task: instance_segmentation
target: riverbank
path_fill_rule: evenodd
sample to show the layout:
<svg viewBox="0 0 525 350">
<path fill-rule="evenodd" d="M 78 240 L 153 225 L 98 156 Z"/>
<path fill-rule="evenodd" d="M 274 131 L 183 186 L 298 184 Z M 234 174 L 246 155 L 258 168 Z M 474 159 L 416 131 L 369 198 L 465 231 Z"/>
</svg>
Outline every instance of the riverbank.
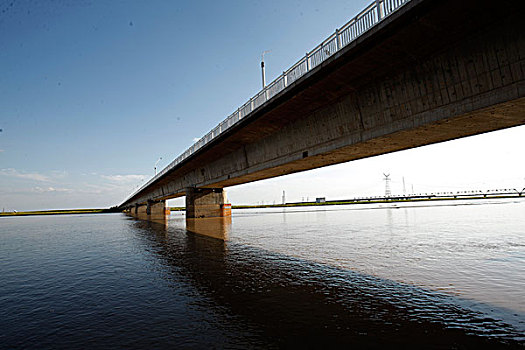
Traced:
<svg viewBox="0 0 525 350">
<path fill-rule="evenodd" d="M 96 214 L 114 212 L 116 211 L 113 209 L 71 209 L 67 210 L 43 210 L 39 211 L 9 212 L 0 212 L 0 216 L 21 216 L 42 215 L 60 215 L 83 214 Z"/>
</svg>

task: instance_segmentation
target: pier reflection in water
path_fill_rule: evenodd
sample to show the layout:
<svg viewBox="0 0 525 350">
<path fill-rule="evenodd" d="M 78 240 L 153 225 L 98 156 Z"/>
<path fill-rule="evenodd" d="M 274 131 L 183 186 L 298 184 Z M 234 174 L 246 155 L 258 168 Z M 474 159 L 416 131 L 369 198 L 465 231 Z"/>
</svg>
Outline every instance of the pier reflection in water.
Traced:
<svg viewBox="0 0 525 350">
<path fill-rule="evenodd" d="M 235 319 L 242 324 L 242 331 L 252 333 L 250 344 L 285 346 L 301 346 L 307 348 L 348 345 L 374 347 L 401 345 L 421 346 L 426 348 L 471 347 L 487 346 L 496 347 L 518 346 L 523 340 L 521 332 L 513 326 L 500 319 L 493 319 L 476 309 L 494 307 L 418 287 L 273 252 L 225 240 L 231 227 L 231 220 L 185 221 L 189 231 L 201 233 L 181 236 L 178 230 L 172 231 L 152 226 L 152 230 L 142 235 L 145 244 L 160 247 L 156 252 L 160 258 L 173 265 L 174 269 L 190 277 L 193 285 L 202 293 L 208 296 L 224 309 L 225 317 Z M 172 220 L 175 227 L 180 227 L 182 219 Z M 504 314 L 511 311 L 500 309 Z"/>
<path fill-rule="evenodd" d="M 167 229 L 170 222 L 172 226 L 187 230 L 188 232 L 226 241 L 228 239 L 228 235 L 231 229 L 232 221 L 232 216 L 222 217 L 196 218 L 185 218 L 185 226 L 182 226 L 182 220 L 172 220 L 168 217 L 163 216 L 159 217 L 153 217 L 149 215 L 139 215 L 135 216 L 128 214 L 125 215 L 142 221 L 146 221 L 155 225 L 151 226 L 160 229 L 162 228 Z"/>
<path fill-rule="evenodd" d="M 228 239 L 228 235 L 231 229 L 232 221 L 231 215 L 226 217 L 197 218 L 186 218 L 186 230 L 193 233 L 202 235 L 217 239 L 226 240 Z"/>
</svg>

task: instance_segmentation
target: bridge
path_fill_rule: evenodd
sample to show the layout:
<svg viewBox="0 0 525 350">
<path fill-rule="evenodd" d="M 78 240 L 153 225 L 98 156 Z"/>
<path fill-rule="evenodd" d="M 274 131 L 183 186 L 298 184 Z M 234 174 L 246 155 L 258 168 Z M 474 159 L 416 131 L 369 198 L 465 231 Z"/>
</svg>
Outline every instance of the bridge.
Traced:
<svg viewBox="0 0 525 350">
<path fill-rule="evenodd" d="M 525 32 L 522 25 L 525 3 L 521 0 L 480 1 L 472 0 L 377 0 L 307 54 L 188 149 L 122 203 L 119 209 L 143 218 L 163 218 L 166 214 L 166 199 L 186 196 L 186 218 L 219 217 L 231 215 L 224 188 L 231 186 L 382 154 L 525 124 Z"/>
</svg>

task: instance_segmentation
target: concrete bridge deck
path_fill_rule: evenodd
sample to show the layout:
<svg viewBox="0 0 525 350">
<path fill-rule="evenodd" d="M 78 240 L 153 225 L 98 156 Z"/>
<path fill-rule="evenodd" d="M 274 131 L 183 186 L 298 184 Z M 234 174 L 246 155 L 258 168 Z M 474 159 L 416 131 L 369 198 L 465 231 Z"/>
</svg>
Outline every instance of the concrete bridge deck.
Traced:
<svg viewBox="0 0 525 350">
<path fill-rule="evenodd" d="M 205 193 L 218 193 L 225 187 L 453 139 L 525 124 L 525 34 L 522 29 L 524 4 L 519 0 L 486 1 L 464 0 L 411 0 L 400 8 L 298 79 L 175 166 L 165 171 L 122 203 L 119 208 L 126 209 L 185 195 L 197 189 L 210 189 Z"/>
</svg>

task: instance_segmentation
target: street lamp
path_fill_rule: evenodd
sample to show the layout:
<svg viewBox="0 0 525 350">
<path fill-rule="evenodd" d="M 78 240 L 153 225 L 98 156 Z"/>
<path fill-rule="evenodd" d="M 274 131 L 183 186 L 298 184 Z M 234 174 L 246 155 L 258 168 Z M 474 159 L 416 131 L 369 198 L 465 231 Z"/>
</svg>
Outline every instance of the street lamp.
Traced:
<svg viewBox="0 0 525 350">
<path fill-rule="evenodd" d="M 261 56 L 261 61 L 262 79 L 262 88 L 264 89 L 266 85 L 265 70 L 264 59 L 264 55 L 271 52 L 271 50 L 267 50 L 263 52 Z"/>
<path fill-rule="evenodd" d="M 157 174 L 157 164 L 158 164 L 161 159 L 162 161 L 162 157 L 161 157 L 156 161 L 154 169 L 155 173 L 156 176 Z"/>
</svg>

